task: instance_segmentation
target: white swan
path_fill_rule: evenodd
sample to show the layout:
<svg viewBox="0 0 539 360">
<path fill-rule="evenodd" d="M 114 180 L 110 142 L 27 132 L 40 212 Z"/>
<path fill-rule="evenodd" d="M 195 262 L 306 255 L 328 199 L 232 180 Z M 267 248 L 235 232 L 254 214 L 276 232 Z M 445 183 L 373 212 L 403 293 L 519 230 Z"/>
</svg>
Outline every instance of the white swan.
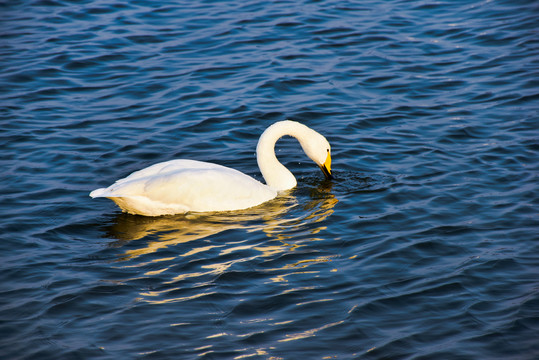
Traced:
<svg viewBox="0 0 539 360">
<path fill-rule="evenodd" d="M 322 170 L 327 178 L 331 178 L 331 151 L 329 143 L 322 135 L 304 125 L 293 121 L 287 120 L 275 123 L 266 129 L 261 136 L 256 149 L 258 165 L 267 185 L 266 185 L 239 171 L 216 164 L 192 160 L 173 160 L 156 164 L 135 172 L 106 188 L 96 189 L 90 193 L 91 198 L 104 197 L 111 199 L 126 213 L 153 216 L 176 214 L 192 212 L 239 210 L 255 206 L 272 199 L 281 191 L 293 188 L 297 183 L 293 174 L 276 159 L 274 147 L 278 139 L 286 135 L 294 136 L 300 143 L 304 151 Z"/>
</svg>

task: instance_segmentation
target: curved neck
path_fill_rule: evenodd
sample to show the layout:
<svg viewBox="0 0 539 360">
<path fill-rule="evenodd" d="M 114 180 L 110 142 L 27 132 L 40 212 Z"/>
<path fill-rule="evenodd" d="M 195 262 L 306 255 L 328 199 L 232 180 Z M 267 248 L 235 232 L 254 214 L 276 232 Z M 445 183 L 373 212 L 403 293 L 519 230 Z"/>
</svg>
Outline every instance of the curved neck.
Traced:
<svg viewBox="0 0 539 360">
<path fill-rule="evenodd" d="M 290 189 L 296 186 L 297 182 L 293 174 L 284 166 L 279 162 L 275 154 L 275 144 L 281 137 L 286 135 L 293 136 L 301 142 L 303 135 L 313 130 L 302 124 L 293 121 L 285 120 L 276 123 L 267 128 L 263 133 L 260 138 L 257 145 L 257 160 L 259 168 L 268 186 L 277 191 Z"/>
</svg>

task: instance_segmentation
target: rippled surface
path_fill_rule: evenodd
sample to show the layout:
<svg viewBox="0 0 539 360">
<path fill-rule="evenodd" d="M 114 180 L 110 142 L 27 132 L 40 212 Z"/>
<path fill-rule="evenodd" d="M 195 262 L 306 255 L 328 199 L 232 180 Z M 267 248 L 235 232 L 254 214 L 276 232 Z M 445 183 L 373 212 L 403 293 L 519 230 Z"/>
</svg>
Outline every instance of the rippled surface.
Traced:
<svg viewBox="0 0 539 360">
<path fill-rule="evenodd" d="M 531 359 L 539 355 L 538 232 L 538 99 L 539 57 L 537 31 L 538 5 L 533 1 L 276 1 L 130 2 L 41 0 L 0 4 L 1 211 L 0 230 L 0 344 L 5 358 L 276 359 L 364 358 L 369 359 Z M 111 201 L 89 199 L 88 192 L 153 163 L 178 158 L 206 160 L 237 168 L 260 179 L 253 152 L 259 135 L 270 123 L 287 118 L 300 121 L 325 134 L 332 144 L 336 180 L 328 183 L 292 139 L 284 139 L 276 146 L 280 157 L 299 179 L 297 188 L 267 204 L 241 212 L 148 218 L 121 214 Z"/>
</svg>

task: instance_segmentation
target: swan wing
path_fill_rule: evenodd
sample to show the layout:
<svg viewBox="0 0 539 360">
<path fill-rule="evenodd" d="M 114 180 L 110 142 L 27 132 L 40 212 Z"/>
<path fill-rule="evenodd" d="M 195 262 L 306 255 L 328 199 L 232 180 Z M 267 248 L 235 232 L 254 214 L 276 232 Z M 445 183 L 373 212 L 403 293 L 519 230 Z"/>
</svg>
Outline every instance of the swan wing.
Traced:
<svg viewBox="0 0 539 360">
<path fill-rule="evenodd" d="M 115 184 L 131 181 L 137 179 L 145 178 L 151 176 L 173 172 L 178 170 L 195 169 L 228 169 L 224 166 L 212 163 L 194 160 L 180 159 L 176 160 L 172 160 L 155 164 L 134 172 L 128 176 L 122 179 L 117 180 Z"/>
<path fill-rule="evenodd" d="M 278 194 L 262 183 L 236 170 L 215 164 L 189 160 L 175 160 L 157 164 L 136 172 L 123 179 L 119 180 L 108 188 L 96 190 L 89 195 L 96 197 L 107 197 L 115 201 L 124 211 L 145 215 L 156 215 L 180 213 L 191 211 L 215 211 L 236 210 L 251 207 L 274 198 Z"/>
</svg>

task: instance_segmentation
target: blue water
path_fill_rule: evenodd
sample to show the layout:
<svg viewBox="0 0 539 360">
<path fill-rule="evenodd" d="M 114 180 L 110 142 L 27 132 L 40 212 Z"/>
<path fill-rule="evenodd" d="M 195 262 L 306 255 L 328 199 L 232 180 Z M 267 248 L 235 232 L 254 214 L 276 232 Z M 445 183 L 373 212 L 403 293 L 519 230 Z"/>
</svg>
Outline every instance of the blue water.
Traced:
<svg viewBox="0 0 539 360">
<path fill-rule="evenodd" d="M 538 3 L 534 1 L 306 1 L 87 1 L 41 0 L 0 3 L 0 189 L 0 348 L 3 359 L 537 359 L 539 355 L 539 70 Z M 292 138 L 277 143 L 278 156 L 298 177 L 297 188 L 259 207 L 238 212 L 194 214 L 153 218 L 122 214 L 110 200 L 89 198 L 88 193 L 153 163 L 179 158 L 209 161 L 236 168 L 261 180 L 254 154 L 259 135 L 271 123 L 286 119 L 301 121 L 326 136 L 332 145 L 335 180 L 328 182 Z"/>
</svg>

